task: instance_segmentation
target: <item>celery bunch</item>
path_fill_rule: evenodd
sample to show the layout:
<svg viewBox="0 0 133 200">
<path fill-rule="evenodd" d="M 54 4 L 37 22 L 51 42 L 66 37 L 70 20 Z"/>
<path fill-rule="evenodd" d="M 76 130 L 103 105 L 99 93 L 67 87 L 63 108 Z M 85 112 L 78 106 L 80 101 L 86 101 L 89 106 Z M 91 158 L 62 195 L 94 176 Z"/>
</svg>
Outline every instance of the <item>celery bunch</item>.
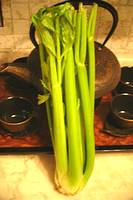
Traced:
<svg viewBox="0 0 133 200">
<path fill-rule="evenodd" d="M 40 9 L 37 14 L 33 15 L 32 20 L 36 30 L 39 40 L 39 47 L 42 75 L 42 80 L 41 80 L 44 90 L 44 94 L 38 96 L 39 104 L 45 102 L 46 104 L 47 114 L 49 126 L 54 152 L 56 164 L 55 181 L 57 187 L 60 192 L 67 194 L 74 194 L 82 189 L 86 183 L 93 170 L 95 153 L 94 134 L 94 104 L 95 66 L 94 43 L 94 37 L 97 8 L 97 4 L 93 5 L 89 18 L 87 18 L 87 12 L 82 3 L 79 4 L 79 9 L 75 10 L 73 6 L 69 3 L 64 3 L 64 4 L 43 9 Z"/>
</svg>

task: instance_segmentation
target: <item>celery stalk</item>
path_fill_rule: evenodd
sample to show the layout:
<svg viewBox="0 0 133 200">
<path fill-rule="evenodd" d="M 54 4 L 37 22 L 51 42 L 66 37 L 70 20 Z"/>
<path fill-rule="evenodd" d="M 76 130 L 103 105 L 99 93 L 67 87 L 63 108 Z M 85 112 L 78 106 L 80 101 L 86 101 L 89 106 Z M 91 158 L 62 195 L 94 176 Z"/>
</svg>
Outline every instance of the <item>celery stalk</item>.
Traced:
<svg viewBox="0 0 133 200">
<path fill-rule="evenodd" d="M 77 11 L 74 8 L 70 3 L 65 3 L 61 5 L 39 10 L 37 14 L 33 15 L 32 20 L 39 38 L 39 46 L 42 75 L 42 84 L 44 88 L 44 94 L 39 96 L 39 102 L 46 101 L 47 116 L 50 130 L 56 163 L 55 182 L 58 190 L 63 193 L 68 194 L 74 194 L 81 190 L 85 185 L 93 169 L 95 153 L 94 134 L 94 104 L 95 66 L 94 43 L 95 22 L 96 22 L 97 5 L 94 3 L 89 19 L 89 23 L 87 20 L 87 12 L 82 3 L 81 2 Z"/>
<path fill-rule="evenodd" d="M 89 82 L 88 86 L 89 84 L 90 100 L 90 115 L 89 119 L 90 131 L 87 136 L 86 139 L 86 149 L 87 154 L 86 161 L 86 170 L 84 174 L 83 186 L 85 184 L 92 172 L 94 163 L 95 148 L 94 133 L 94 111 L 95 93 L 95 58 L 94 39 L 94 35 L 96 22 L 97 8 L 97 4 L 94 4 L 90 16 L 88 27 L 88 37 L 87 35 L 88 43 L 87 41 L 88 47 L 88 68 L 89 74 L 88 76 Z"/>
<path fill-rule="evenodd" d="M 85 65 L 86 55 L 86 43 L 87 45 L 86 39 L 87 31 L 86 26 L 87 28 L 87 22 L 86 11 L 81 4 L 80 8 L 79 13 L 80 11 L 77 21 L 77 33 L 79 29 L 81 29 L 80 34 L 77 35 L 77 40 L 79 41 L 76 46 L 75 47 L 75 57 L 77 67 L 79 84 L 81 97 L 81 105 L 83 113 L 84 118 L 84 122 L 86 137 L 86 161 L 84 169 L 84 174 L 82 186 L 85 184 L 89 177 L 93 169 L 94 163 L 95 152 L 94 137 L 93 122 L 94 116 L 93 118 L 94 112 L 94 79 L 95 75 L 94 70 L 95 67 L 94 62 L 94 56 L 95 58 L 93 45 L 94 41 L 93 39 L 94 32 L 90 35 L 90 28 L 91 30 L 90 24 L 94 23 L 95 22 L 91 20 L 95 20 L 97 19 L 91 17 L 95 14 L 96 14 L 96 5 L 94 5 L 94 8 L 91 13 L 88 30 L 88 44 L 89 50 L 88 48 L 89 54 L 88 58 L 89 72 L 89 78 L 87 74 L 87 69 Z M 91 36 L 91 45 L 90 42 L 90 38 Z M 78 50 L 80 52 L 76 53 Z M 85 111 L 88 110 L 88 112 Z"/>
<path fill-rule="evenodd" d="M 76 88 L 75 71 L 73 51 L 72 48 L 71 48 L 67 54 L 66 64 L 65 69 L 64 76 L 65 82 L 65 96 L 66 114 L 67 118 L 66 119 L 67 132 L 68 140 L 68 171 L 70 182 L 73 186 L 77 185 L 77 184 L 81 178 L 83 172 L 82 169 L 82 161 L 81 140 L 79 139 L 80 137 L 80 125 L 78 119 L 79 116 L 77 95 L 76 92 Z M 69 80 L 68 78 L 69 76 Z"/>
</svg>

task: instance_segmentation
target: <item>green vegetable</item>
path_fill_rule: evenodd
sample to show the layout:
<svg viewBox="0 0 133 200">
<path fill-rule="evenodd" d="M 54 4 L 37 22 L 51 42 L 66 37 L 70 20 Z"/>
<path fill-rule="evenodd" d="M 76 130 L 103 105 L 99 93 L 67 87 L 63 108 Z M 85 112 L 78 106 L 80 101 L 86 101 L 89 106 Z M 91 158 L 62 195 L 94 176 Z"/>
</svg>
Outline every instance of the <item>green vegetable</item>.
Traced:
<svg viewBox="0 0 133 200">
<path fill-rule="evenodd" d="M 42 75 L 42 80 L 41 80 L 44 90 L 44 94 L 38 96 L 39 103 L 46 103 L 47 114 L 49 126 L 54 152 L 56 164 L 55 181 L 57 187 L 60 192 L 67 194 L 74 194 L 81 190 L 85 185 L 93 170 L 95 153 L 94 134 L 94 113 L 95 69 L 94 38 L 95 26 L 97 10 L 97 4 L 93 5 L 89 18 L 87 20 L 87 12 L 84 6 L 80 2 L 78 10 L 75 10 L 73 6 L 69 3 L 65 3 L 61 5 L 39 10 L 37 14 L 33 15 L 32 20 L 36 30 L 39 40 L 39 47 Z"/>
</svg>

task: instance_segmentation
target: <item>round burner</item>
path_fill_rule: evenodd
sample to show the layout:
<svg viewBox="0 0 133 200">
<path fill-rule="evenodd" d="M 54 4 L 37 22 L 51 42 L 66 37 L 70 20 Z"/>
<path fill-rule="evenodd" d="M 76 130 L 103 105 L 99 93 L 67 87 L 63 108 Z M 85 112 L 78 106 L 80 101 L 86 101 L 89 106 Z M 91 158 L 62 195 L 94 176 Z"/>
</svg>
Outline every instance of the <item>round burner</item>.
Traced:
<svg viewBox="0 0 133 200">
<path fill-rule="evenodd" d="M 114 136 L 123 137 L 133 134 L 133 128 L 128 128 L 118 127 L 118 126 L 113 119 L 110 113 L 106 118 L 103 131 Z"/>
<path fill-rule="evenodd" d="M 39 126 L 38 122 L 36 118 L 33 118 L 30 124 L 24 131 L 16 132 L 12 132 L 8 131 L 1 126 L 0 127 L 0 131 L 1 135 L 10 136 L 13 138 L 21 138 L 33 133 L 38 131 L 39 130 Z"/>
</svg>

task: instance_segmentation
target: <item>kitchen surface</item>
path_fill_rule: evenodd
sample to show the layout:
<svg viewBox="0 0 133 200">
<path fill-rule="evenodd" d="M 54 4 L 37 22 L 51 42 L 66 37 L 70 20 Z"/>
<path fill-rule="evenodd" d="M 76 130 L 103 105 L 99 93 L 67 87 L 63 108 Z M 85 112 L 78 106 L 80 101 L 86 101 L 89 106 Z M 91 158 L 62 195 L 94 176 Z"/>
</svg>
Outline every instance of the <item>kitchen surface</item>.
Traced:
<svg viewBox="0 0 133 200">
<path fill-rule="evenodd" d="M 76 195 L 68 197 L 57 192 L 54 186 L 54 176 L 55 164 L 53 154 L 50 152 L 29 151 L 17 151 L 11 152 L 8 148 L 6 151 L 0 150 L 0 200 L 43 200 L 66 199 L 77 200 L 81 199 L 94 200 L 107 200 L 105 199 L 114 200 L 133 200 L 133 178 L 132 174 L 133 170 L 133 148 L 126 148 L 122 152 L 120 147 L 115 149 L 105 148 L 109 151 L 99 151 L 99 147 L 97 149 L 94 169 L 92 175 L 83 191 Z M 32 0 L 1 0 L 3 23 L 3 27 L 0 27 L 0 64 L 10 62 L 12 62 L 18 58 L 28 56 L 34 47 L 29 37 L 29 30 L 31 22 L 31 15 L 43 6 L 49 6 L 62 1 L 52 0 L 38 0 L 40 1 Z M 133 0 L 106 0 L 115 7 L 118 13 L 119 19 L 117 27 L 112 36 L 106 44 L 106 45 L 116 56 L 121 67 L 128 66 L 133 66 L 133 11 Z M 108 146 L 108 140 L 112 141 L 112 145 L 117 145 L 128 144 L 133 146 L 133 136 L 119 138 L 118 136 L 115 141 L 115 136 L 108 135 L 105 137 L 107 133 L 102 133 L 100 141 L 98 134 L 100 129 L 99 126 L 103 126 L 97 114 L 98 110 L 102 109 L 102 107 L 98 107 L 96 111 L 95 122 L 95 134 L 97 146 L 100 146 L 102 141 L 102 145 Z M 95 40 L 102 43 L 104 40 L 112 23 L 112 17 L 105 9 L 99 8 L 98 12 L 96 34 Z M 27 136 L 27 143 L 22 143 L 22 147 L 38 146 L 38 142 L 34 143 L 34 140 L 30 140 L 30 136 Z M 107 103 L 111 95 L 110 93 L 103 98 L 102 102 Z M 10 135 L 6 135 L 7 139 L 11 147 L 12 143 Z M 0 135 L 1 143 L 0 141 L 1 147 L 5 145 L 3 141 L 3 135 Z M 1 92 L 4 87 L 0 79 L 0 86 Z M 129 138 L 130 137 L 130 143 L 125 143 Z M 37 137 L 33 135 L 33 138 L 37 141 Z M 42 143 L 41 147 L 45 144 Z M 2 91 L 0 95 L 2 97 Z"/>
</svg>

